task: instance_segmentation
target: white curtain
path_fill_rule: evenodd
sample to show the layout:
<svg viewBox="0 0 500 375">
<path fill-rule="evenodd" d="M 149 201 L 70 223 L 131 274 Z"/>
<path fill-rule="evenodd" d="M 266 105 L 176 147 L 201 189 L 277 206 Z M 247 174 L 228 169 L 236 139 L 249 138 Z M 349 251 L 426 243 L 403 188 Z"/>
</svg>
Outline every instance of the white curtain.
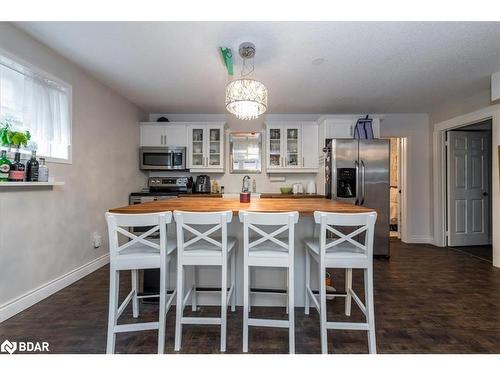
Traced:
<svg viewBox="0 0 500 375">
<path fill-rule="evenodd" d="M 37 154 L 41 156 L 64 159 L 69 159 L 70 133 L 70 124 L 69 111 L 70 107 L 68 89 L 62 87 L 56 83 L 38 76 L 17 65 L 6 63 L 3 57 L 0 66 L 0 120 L 8 119 L 12 121 L 16 130 L 29 130 L 31 134 L 31 140 L 34 147 L 36 143 Z"/>
<path fill-rule="evenodd" d="M 32 140 L 37 143 L 39 154 L 59 158 L 68 158 L 68 147 L 70 143 L 68 94 L 61 89 L 41 80 L 42 79 L 25 76 L 24 91 L 25 89 L 23 115 L 24 121 L 31 133 Z"/>
</svg>

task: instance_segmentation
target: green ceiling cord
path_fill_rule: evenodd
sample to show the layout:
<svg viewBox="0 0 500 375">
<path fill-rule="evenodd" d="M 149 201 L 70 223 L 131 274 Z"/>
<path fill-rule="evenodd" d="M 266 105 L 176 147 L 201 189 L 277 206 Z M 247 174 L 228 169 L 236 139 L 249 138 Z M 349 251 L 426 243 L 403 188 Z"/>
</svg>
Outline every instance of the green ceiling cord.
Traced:
<svg viewBox="0 0 500 375">
<path fill-rule="evenodd" d="M 232 52 L 230 48 L 222 47 L 220 47 L 220 50 L 225 64 L 229 75 L 233 75 L 233 69 Z"/>
</svg>

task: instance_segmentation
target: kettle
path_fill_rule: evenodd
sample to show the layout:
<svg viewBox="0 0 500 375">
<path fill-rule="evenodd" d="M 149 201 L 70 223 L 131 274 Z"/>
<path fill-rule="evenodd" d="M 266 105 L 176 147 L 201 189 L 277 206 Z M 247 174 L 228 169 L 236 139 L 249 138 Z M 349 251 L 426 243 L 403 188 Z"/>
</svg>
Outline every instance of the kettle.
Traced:
<svg viewBox="0 0 500 375">
<path fill-rule="evenodd" d="M 316 194 L 316 185 L 314 181 L 310 181 L 307 185 L 307 186 L 306 190 L 307 194 Z"/>
<path fill-rule="evenodd" d="M 300 183 L 294 183 L 292 186 L 292 190 L 293 194 L 303 194 L 304 188 L 303 190 L 303 185 Z"/>
</svg>

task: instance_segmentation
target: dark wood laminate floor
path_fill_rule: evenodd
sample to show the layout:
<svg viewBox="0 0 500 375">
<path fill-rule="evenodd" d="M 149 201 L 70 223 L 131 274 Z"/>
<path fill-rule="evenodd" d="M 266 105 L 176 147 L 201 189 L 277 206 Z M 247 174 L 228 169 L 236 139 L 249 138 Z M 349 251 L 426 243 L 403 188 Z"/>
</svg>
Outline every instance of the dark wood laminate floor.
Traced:
<svg viewBox="0 0 500 375">
<path fill-rule="evenodd" d="M 378 353 L 500 353 L 500 270 L 477 258 L 453 250 L 424 245 L 408 245 L 395 241 L 392 245 L 391 261 L 375 259 L 375 304 Z M 7 321 L 0 324 L 0 339 L 49 341 L 51 353 L 104 353 L 106 345 L 108 294 L 108 268 L 104 267 Z M 219 353 L 219 328 L 215 326 L 185 326 L 182 353 Z M 305 316 L 302 308 L 296 308 L 296 353 L 320 353 L 319 324 L 317 313 L 313 309 L 310 316 Z M 287 329 L 250 328 L 250 352 L 255 353 L 286 353 L 288 349 Z M 329 352 L 334 353 L 367 353 L 366 333 L 358 331 L 329 331 Z M 157 335 L 152 331 L 118 334 L 117 353 L 156 353 Z M 242 312 L 240 307 L 236 313 L 228 313 L 228 330 L 227 353 L 241 353 Z M 175 308 L 168 313 L 166 348 L 167 353 L 173 353 Z M 328 303 L 330 319 L 346 320 L 343 314 L 343 300 L 338 299 Z M 284 308 L 253 308 L 252 315 L 277 318 L 284 317 Z M 156 319 L 157 306 L 142 304 L 142 319 Z M 354 286 L 362 297 L 361 274 L 355 272 Z M 217 315 L 219 308 L 203 307 L 201 313 Z M 122 277 L 122 293 L 128 290 L 130 277 Z M 353 306 L 352 320 L 361 320 L 361 313 Z M 130 306 L 121 321 L 132 321 Z M 337 287 L 342 288 L 342 274 L 335 279 Z"/>
</svg>

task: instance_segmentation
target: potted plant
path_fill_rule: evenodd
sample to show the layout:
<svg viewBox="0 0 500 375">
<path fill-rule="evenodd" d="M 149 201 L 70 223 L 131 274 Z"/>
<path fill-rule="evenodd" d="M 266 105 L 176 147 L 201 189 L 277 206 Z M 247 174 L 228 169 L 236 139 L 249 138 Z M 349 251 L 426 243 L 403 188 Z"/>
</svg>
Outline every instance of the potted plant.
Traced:
<svg viewBox="0 0 500 375">
<path fill-rule="evenodd" d="M 26 147 L 31 137 L 30 131 L 23 131 L 25 132 L 11 130 L 11 123 L 7 121 L 0 122 L 0 142 L 2 146 L 6 147 L 10 147 L 14 146 L 17 150 L 16 151 L 17 154 L 19 152 L 19 148 L 22 146 Z"/>
</svg>

